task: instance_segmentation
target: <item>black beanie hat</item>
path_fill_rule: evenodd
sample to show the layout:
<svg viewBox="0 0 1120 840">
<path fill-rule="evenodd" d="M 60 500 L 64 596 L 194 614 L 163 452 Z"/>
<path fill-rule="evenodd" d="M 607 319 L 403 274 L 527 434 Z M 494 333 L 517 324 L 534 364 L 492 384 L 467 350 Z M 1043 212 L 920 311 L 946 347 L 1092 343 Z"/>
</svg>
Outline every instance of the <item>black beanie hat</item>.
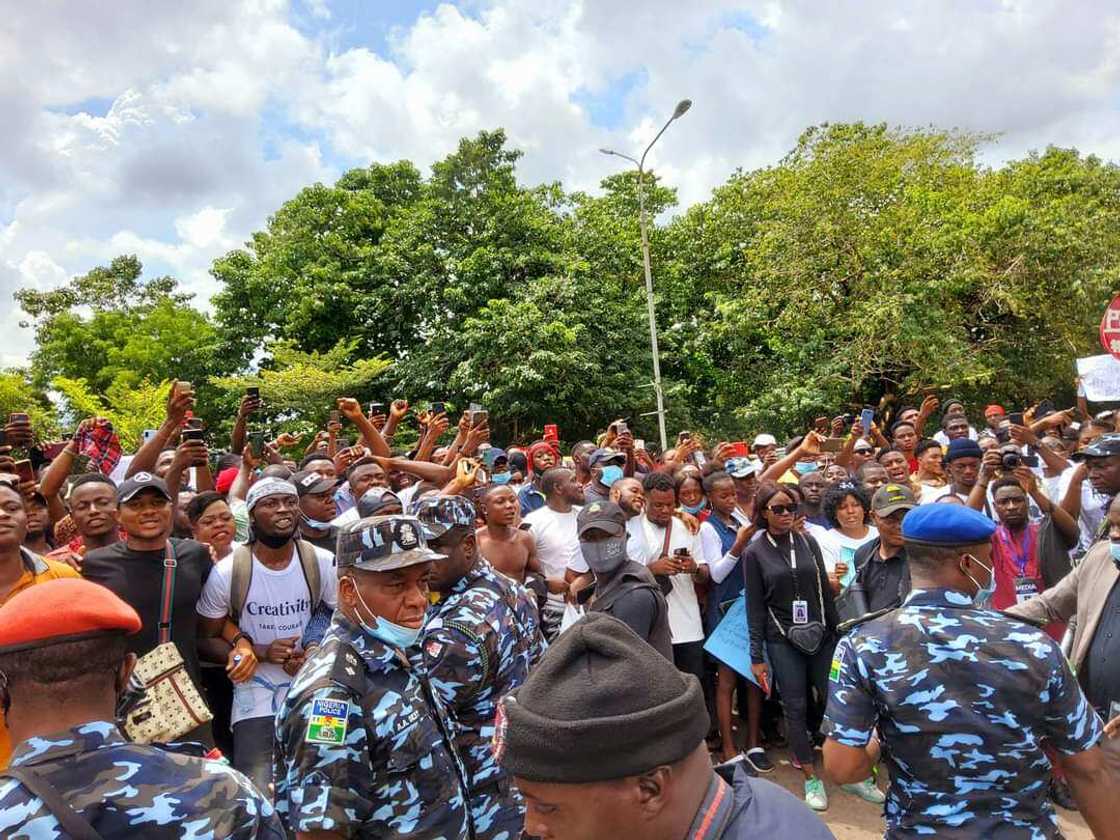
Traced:
<svg viewBox="0 0 1120 840">
<path fill-rule="evenodd" d="M 593 612 L 576 622 L 552 645 L 523 685 L 501 702 L 495 724 L 494 755 L 508 773 L 534 781 L 557 783 L 583 783 L 617 779 L 642 773 L 684 759 L 700 745 L 708 732 L 709 720 L 699 680 L 681 672 L 623 622 L 605 613 Z"/>
</svg>

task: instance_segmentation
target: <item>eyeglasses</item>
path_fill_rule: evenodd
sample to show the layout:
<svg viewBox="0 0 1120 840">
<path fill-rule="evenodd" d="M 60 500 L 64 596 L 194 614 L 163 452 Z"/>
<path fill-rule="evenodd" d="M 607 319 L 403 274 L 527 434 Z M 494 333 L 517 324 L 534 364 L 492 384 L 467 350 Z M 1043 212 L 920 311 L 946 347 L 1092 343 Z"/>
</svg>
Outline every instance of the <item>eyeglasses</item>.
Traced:
<svg viewBox="0 0 1120 840">
<path fill-rule="evenodd" d="M 870 447 L 856 447 L 853 451 L 857 454 L 866 455 L 870 455 L 874 450 Z"/>
<path fill-rule="evenodd" d="M 770 506 L 766 509 L 775 514 L 779 515 L 792 514 L 796 513 L 798 509 L 796 505 L 789 505 L 780 504 L 776 505 Z"/>
</svg>

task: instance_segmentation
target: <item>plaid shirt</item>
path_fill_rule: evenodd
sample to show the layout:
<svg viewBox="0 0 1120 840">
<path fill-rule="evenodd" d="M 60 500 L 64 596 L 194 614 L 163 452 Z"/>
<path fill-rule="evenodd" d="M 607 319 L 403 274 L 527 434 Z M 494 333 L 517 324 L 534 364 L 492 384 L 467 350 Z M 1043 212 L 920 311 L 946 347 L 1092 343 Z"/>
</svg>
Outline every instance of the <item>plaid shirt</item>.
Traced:
<svg viewBox="0 0 1120 840">
<path fill-rule="evenodd" d="M 93 427 L 82 431 L 75 440 L 80 455 L 89 459 L 90 470 L 95 470 L 105 475 L 111 474 L 121 459 L 121 445 L 111 423 L 103 418 L 94 423 Z"/>
</svg>

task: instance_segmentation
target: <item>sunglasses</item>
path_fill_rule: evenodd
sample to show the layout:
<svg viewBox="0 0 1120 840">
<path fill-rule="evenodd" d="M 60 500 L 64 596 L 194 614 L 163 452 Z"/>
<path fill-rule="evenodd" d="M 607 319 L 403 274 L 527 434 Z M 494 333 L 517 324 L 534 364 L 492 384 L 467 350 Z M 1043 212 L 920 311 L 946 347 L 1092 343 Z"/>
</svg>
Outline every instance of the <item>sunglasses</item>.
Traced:
<svg viewBox="0 0 1120 840">
<path fill-rule="evenodd" d="M 798 509 L 796 505 L 791 505 L 779 504 L 777 505 L 769 506 L 766 510 L 778 515 L 791 514 L 795 514 Z"/>
</svg>

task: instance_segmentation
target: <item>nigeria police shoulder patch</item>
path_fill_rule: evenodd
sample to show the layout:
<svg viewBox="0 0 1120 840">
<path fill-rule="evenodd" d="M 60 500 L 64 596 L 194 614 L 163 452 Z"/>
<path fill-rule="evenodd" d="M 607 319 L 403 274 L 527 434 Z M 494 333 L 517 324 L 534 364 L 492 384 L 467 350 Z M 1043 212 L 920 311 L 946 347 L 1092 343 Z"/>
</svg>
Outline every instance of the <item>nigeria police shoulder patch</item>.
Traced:
<svg viewBox="0 0 1120 840">
<path fill-rule="evenodd" d="M 334 745 L 341 745 L 345 743 L 350 703 L 346 701 L 322 699 L 315 699 L 313 703 L 308 725 L 305 741 L 311 743 Z"/>
</svg>

